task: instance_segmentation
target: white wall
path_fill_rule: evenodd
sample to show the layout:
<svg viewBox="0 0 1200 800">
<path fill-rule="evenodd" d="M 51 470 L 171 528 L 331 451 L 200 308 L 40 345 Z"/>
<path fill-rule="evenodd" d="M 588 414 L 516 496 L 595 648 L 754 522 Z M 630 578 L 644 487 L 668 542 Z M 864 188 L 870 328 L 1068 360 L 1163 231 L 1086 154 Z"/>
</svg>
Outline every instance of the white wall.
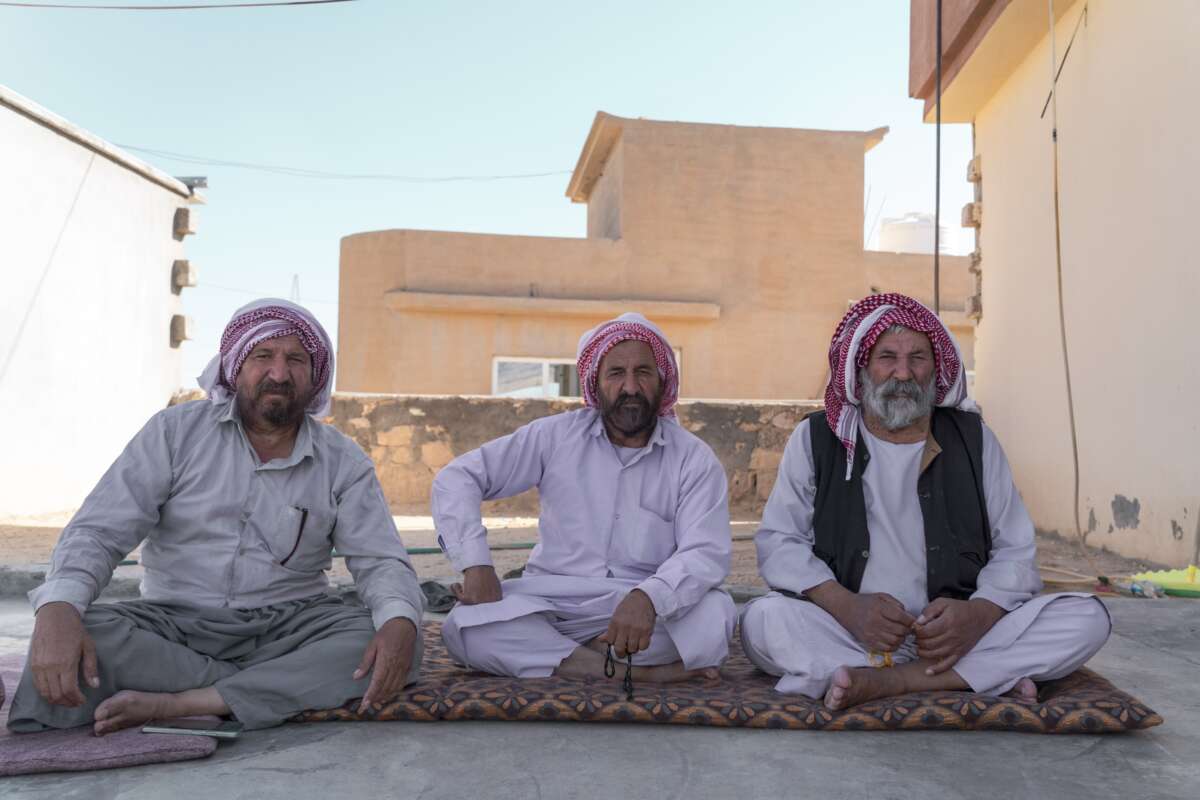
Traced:
<svg viewBox="0 0 1200 800">
<path fill-rule="evenodd" d="M 76 508 L 127 442 L 153 413 L 163 408 L 180 382 L 180 350 L 170 347 L 169 320 L 182 304 L 170 287 L 172 261 L 183 256 L 183 245 L 172 237 L 174 211 L 187 199 L 5 106 L 0 106 L 0 518 L 48 514 Z"/>
<path fill-rule="evenodd" d="M 1163 0 L 1150 4 L 1111 0 L 1091 0 L 1088 23 L 1081 28 L 1060 79 L 1058 105 L 1065 302 L 1081 461 L 1081 515 L 1087 543 L 1180 566 L 1194 559 L 1200 512 L 1200 336 L 1196 329 L 1200 276 L 1194 244 L 1194 217 L 1200 205 L 1200 151 L 1194 139 L 1200 124 L 1197 82 L 1200 70 L 1200 5 L 1193 0 Z M 976 119 L 976 150 L 982 161 L 983 222 L 981 239 L 984 313 L 976 331 L 977 396 L 1011 459 L 1017 481 L 1038 527 L 1073 534 L 1071 457 L 1056 298 L 1050 113 L 1038 119 L 1049 90 L 1049 41 L 1047 36 L 981 110 Z M 1084 3 L 1077 3 L 1057 29 L 1059 58 Z M 1135 500 L 1139 509 L 1135 525 L 1129 508 Z"/>
</svg>

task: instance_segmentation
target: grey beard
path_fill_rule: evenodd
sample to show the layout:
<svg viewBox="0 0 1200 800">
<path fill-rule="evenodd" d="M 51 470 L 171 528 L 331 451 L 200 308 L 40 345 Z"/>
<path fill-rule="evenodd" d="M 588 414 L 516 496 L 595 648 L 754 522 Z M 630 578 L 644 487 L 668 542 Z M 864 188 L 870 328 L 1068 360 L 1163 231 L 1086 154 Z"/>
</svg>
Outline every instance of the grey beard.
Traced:
<svg viewBox="0 0 1200 800">
<path fill-rule="evenodd" d="M 901 381 L 892 378 L 879 385 L 874 384 L 866 369 L 861 368 L 858 376 L 862 391 L 862 403 L 866 410 L 881 423 L 886 430 L 893 431 L 905 428 L 931 414 L 936 395 L 936 376 L 932 376 L 927 386 L 922 387 L 915 380 Z"/>
</svg>

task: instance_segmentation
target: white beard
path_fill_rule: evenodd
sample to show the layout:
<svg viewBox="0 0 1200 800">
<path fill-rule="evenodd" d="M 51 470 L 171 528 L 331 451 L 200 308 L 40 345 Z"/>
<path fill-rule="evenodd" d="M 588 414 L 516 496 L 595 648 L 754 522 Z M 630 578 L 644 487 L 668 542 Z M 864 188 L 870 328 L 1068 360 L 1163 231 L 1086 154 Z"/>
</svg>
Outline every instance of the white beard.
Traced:
<svg viewBox="0 0 1200 800">
<path fill-rule="evenodd" d="M 896 431 L 907 427 L 931 413 L 936 395 L 936 376 L 932 376 L 927 386 L 922 387 L 914 381 L 900 381 L 889 379 L 880 385 L 875 385 L 864 366 L 859 372 L 859 381 L 863 388 L 862 406 L 889 431 Z"/>
</svg>

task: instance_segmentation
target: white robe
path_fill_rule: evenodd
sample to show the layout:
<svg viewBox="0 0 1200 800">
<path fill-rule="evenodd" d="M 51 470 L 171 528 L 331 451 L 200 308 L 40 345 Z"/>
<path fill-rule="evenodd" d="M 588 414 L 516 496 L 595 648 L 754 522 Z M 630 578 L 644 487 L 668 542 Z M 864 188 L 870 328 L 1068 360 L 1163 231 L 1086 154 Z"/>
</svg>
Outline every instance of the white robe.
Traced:
<svg viewBox="0 0 1200 800">
<path fill-rule="evenodd" d="M 673 420 L 660 418 L 646 447 L 625 453 L 610 443 L 598 412 L 587 408 L 538 420 L 456 459 L 438 474 L 433 487 L 433 513 L 440 544 L 457 570 L 491 563 L 480 513 L 480 501 L 510 496 L 537 486 L 540 498 L 539 540 L 520 579 L 502 582 L 502 601 L 454 608 L 443 625 L 443 638 L 451 655 L 468 666 L 493 673 L 523 677 L 547 677 L 577 647 L 604 632 L 618 603 L 635 587 L 649 596 L 658 618 L 649 650 L 635 655 L 634 664 L 682 663 L 690 669 L 719 665 L 726 657 L 736 618 L 733 601 L 718 588 L 729 572 L 732 551 L 725 472 L 709 447 Z"/>
<path fill-rule="evenodd" d="M 1076 594 L 1033 596 L 1043 587 L 1037 570 L 1034 528 L 1013 482 L 1005 456 L 992 431 L 983 425 L 983 480 L 992 538 L 990 558 L 979 574 L 973 598 L 987 599 L 1008 612 L 953 669 L 975 692 L 1004 693 L 1025 676 L 1039 681 L 1060 677 L 1079 667 L 1105 643 L 1110 630 L 1108 614 L 1097 598 Z M 916 490 L 923 460 L 937 455 L 926 453 L 927 443 L 895 444 L 877 438 L 859 424 L 871 458 L 862 476 L 870 542 L 860 593 L 890 593 L 915 617 L 928 605 L 923 517 Z M 871 654 L 830 615 L 815 604 L 775 592 L 748 605 L 742 615 L 742 641 L 748 656 L 764 671 L 781 677 L 775 689 L 820 698 L 837 666 L 871 666 Z M 769 586 L 799 595 L 834 577 L 829 567 L 812 553 L 815 483 L 808 419 L 799 426 L 790 438 L 756 538 L 760 572 Z M 910 636 L 893 656 L 895 664 L 916 659 L 915 640 Z"/>
</svg>

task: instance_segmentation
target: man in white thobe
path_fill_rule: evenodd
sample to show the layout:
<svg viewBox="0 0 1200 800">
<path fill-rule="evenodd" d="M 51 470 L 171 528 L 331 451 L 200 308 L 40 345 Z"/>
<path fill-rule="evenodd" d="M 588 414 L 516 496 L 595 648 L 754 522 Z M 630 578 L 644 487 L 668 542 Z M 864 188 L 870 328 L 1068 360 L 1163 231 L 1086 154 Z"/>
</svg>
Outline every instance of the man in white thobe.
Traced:
<svg viewBox="0 0 1200 800">
<path fill-rule="evenodd" d="M 945 689 L 1014 695 L 1025 701 L 1036 701 L 1036 682 L 1065 676 L 1079 667 L 1104 645 L 1111 628 L 1106 610 L 1097 598 L 1079 594 L 1034 595 L 1043 587 L 1037 569 L 1033 526 L 1015 486 L 1002 449 L 968 397 L 961 357 L 950 333 L 931 311 L 904 295 L 876 295 L 854 305 L 835 333 L 830 352 L 831 375 L 824 411 L 801 422 L 789 441 L 756 540 L 760 573 L 774 592 L 746 606 L 740 623 L 747 656 L 765 671 L 780 677 L 776 690 L 822 699 L 831 710 L 911 691 Z"/>
<path fill-rule="evenodd" d="M 443 624 L 443 638 L 450 653 L 465 665 L 495 674 L 521 677 L 604 676 L 606 655 L 632 659 L 632 679 L 662 682 L 686 679 L 700 672 L 712 678 L 727 655 L 736 615 L 732 599 L 718 588 L 730 568 L 731 542 L 725 473 L 710 447 L 679 425 L 672 410 L 678 396 L 678 368 L 668 341 L 659 329 L 639 314 L 625 314 L 583 335 L 577 365 L 586 407 L 535 421 L 454 460 L 437 475 L 432 492 L 432 509 L 441 547 L 465 579 L 453 588 L 460 602 Z M 481 501 L 511 496 L 537 486 L 540 499 L 539 539 L 521 578 L 500 582 L 492 566 L 480 509 Z"/>
</svg>

